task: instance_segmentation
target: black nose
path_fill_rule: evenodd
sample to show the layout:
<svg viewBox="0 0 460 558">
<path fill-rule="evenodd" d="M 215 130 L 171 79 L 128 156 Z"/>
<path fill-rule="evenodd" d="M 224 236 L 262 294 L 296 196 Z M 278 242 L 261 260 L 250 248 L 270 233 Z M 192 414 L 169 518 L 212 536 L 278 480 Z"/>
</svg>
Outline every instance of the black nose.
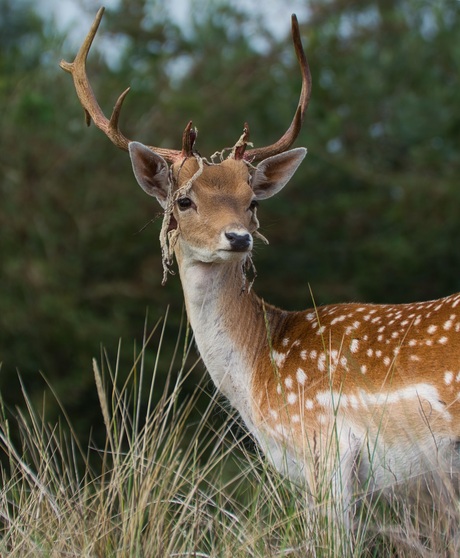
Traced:
<svg viewBox="0 0 460 558">
<path fill-rule="evenodd" d="M 226 238 L 229 240 L 231 249 L 234 251 L 241 252 L 247 251 L 251 245 L 251 238 L 250 234 L 246 233 L 244 234 L 240 234 L 232 232 L 227 232 L 229 233 L 225 233 Z"/>
</svg>

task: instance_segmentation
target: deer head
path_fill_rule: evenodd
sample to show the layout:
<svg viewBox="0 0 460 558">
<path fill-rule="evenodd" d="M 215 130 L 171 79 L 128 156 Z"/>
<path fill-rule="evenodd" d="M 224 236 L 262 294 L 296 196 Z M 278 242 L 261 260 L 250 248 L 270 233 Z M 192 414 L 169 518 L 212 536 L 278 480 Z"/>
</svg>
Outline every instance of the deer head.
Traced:
<svg viewBox="0 0 460 558">
<path fill-rule="evenodd" d="M 184 130 L 181 150 L 144 145 L 126 138 L 119 129 L 119 118 L 122 105 L 129 89 L 125 90 L 118 99 L 110 119 L 106 118 L 96 99 L 86 74 L 86 59 L 104 12 L 101 7 L 73 63 L 61 61 L 61 67 L 72 74 L 77 94 L 83 106 L 88 124 L 93 121 L 117 147 L 129 151 L 135 176 L 144 191 L 156 198 L 164 210 L 165 217 L 160 238 L 162 246 L 165 271 L 169 268 L 174 246 L 179 238 L 184 254 L 201 262 L 222 262 L 234 259 L 245 259 L 252 249 L 253 236 L 258 227 L 256 208 L 258 201 L 271 197 L 285 186 L 306 154 L 304 147 L 287 151 L 298 136 L 311 93 L 311 76 L 300 38 L 298 23 L 296 17 L 292 15 L 292 38 L 302 77 L 302 86 L 298 106 L 289 128 L 277 142 L 269 146 L 248 149 L 249 141 L 249 126 L 245 124 L 243 133 L 225 160 L 221 153 L 221 162 L 215 164 L 201 157 L 195 150 L 196 132 L 190 121 Z M 257 167 L 252 164 L 256 161 L 261 161 Z"/>
<path fill-rule="evenodd" d="M 173 164 L 169 170 L 166 160 L 139 142 L 130 142 L 129 149 L 135 176 L 140 185 L 148 194 L 156 197 L 168 216 L 168 233 L 178 234 L 184 251 L 190 258 L 207 263 L 243 258 L 252 249 L 253 241 L 252 235 L 257 231 L 259 224 L 255 213 L 258 201 L 271 197 L 283 188 L 296 170 L 306 153 L 305 148 L 297 148 L 268 158 L 252 169 L 242 160 L 229 158 L 216 165 L 210 164 L 197 157 L 190 157 Z"/>
</svg>

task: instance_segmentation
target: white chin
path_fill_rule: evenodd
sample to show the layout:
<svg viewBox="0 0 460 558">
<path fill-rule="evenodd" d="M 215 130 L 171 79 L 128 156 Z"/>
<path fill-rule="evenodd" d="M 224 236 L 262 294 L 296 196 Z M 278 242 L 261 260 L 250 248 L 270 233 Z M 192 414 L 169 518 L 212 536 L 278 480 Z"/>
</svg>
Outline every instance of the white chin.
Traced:
<svg viewBox="0 0 460 558">
<path fill-rule="evenodd" d="M 237 261 L 241 261 L 245 259 L 250 252 L 249 250 L 244 252 L 233 251 L 229 250 L 219 250 L 214 252 L 206 254 L 202 253 L 196 253 L 196 259 L 204 263 L 221 263 Z"/>
</svg>

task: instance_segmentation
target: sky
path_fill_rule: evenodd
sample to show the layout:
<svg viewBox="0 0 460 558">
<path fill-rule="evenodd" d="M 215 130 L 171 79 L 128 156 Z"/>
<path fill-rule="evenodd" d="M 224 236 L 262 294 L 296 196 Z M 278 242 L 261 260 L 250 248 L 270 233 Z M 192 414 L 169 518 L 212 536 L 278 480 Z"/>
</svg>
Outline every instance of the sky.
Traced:
<svg viewBox="0 0 460 558">
<path fill-rule="evenodd" d="M 307 11 L 305 0 L 232 0 L 234 5 L 259 14 L 273 34 L 280 37 L 288 33 L 290 26 L 290 13 L 297 13 L 300 22 L 305 20 Z M 37 0 L 35 5 L 38 11 L 45 15 L 49 15 L 53 17 L 61 29 L 67 31 L 68 39 L 71 46 L 78 46 L 89 28 L 93 17 L 88 11 L 82 11 L 79 0 Z M 186 26 L 191 7 L 191 0 L 163 0 L 178 23 L 182 26 Z M 102 4 L 108 9 L 117 6 L 119 0 L 104 0 L 94 1 L 94 15 Z M 212 0 L 203 0 L 202 5 L 205 6 L 211 4 Z"/>
</svg>

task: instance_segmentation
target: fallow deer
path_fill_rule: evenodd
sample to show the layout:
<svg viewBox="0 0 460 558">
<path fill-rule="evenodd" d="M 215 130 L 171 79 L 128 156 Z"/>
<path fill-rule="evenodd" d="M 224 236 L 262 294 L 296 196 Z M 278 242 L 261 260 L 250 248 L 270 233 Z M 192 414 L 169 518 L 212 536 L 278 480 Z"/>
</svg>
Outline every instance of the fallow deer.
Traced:
<svg viewBox="0 0 460 558">
<path fill-rule="evenodd" d="M 244 272 L 252 263 L 253 238 L 258 236 L 257 203 L 276 194 L 285 186 L 307 154 L 304 148 L 289 149 L 298 135 L 311 92 L 311 79 L 295 16 L 291 17 L 293 42 L 303 78 L 299 104 L 289 129 L 276 144 L 260 148 L 248 148 L 248 127 L 227 157 L 216 163 L 203 159 L 194 148 L 196 133 L 189 122 L 184 132 L 181 150 L 163 149 L 128 140 L 119 130 L 118 119 L 127 90 L 119 98 L 110 119 L 106 118 L 97 102 L 86 75 L 86 58 L 104 12 L 101 8 L 73 64 L 61 61 L 62 68 L 71 73 L 89 125 L 91 119 L 118 147 L 129 152 L 136 179 L 147 194 L 155 197 L 165 211 L 161 241 L 166 274 L 175 254 L 183 289 L 187 312 L 200 355 L 215 384 L 237 410 L 264 453 L 279 471 L 305 483 L 314 495 L 319 490 L 318 465 L 323 466 L 323 477 L 343 520 L 350 522 L 354 493 L 380 490 L 442 470 L 451 481 L 460 471 L 458 445 L 460 433 L 460 293 L 435 301 L 388 305 L 350 303 L 328 305 L 297 312 L 286 312 L 264 302 L 254 293 Z"/>
</svg>

